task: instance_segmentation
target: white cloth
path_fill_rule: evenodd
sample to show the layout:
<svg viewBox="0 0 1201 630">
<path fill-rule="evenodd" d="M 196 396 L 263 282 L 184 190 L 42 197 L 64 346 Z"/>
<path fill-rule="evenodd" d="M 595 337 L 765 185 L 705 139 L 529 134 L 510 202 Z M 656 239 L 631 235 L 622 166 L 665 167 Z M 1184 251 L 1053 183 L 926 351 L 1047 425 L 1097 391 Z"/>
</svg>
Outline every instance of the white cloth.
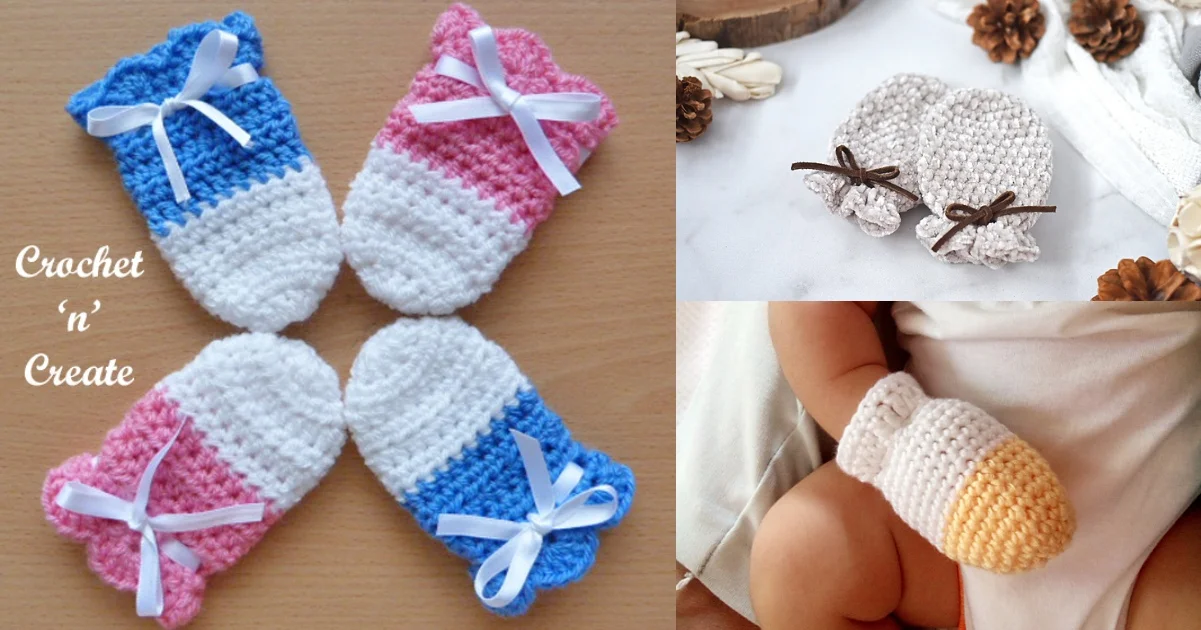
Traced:
<svg viewBox="0 0 1201 630">
<path fill-rule="evenodd" d="M 1119 192 L 1166 227 L 1170 222 L 1180 196 L 1201 182 L 1201 96 L 1181 72 L 1183 39 L 1186 24 L 1201 24 L 1201 10 L 1184 10 L 1164 0 L 1132 0 L 1147 26 L 1142 43 L 1132 55 L 1111 65 L 1097 63 L 1073 38 L 1065 26 L 1070 13 L 1070 0 L 1040 0 L 1048 29 L 1030 58 L 1020 63 L 1024 94 L 1043 118 L 1069 141 Z M 939 12 L 962 23 L 979 0 L 925 0 Z M 970 29 L 964 23 L 964 37 Z"/>
<path fill-rule="evenodd" d="M 1186 78 L 1190 83 L 1198 84 L 1199 75 L 1201 75 L 1201 24 L 1185 28 L 1180 66 Z"/>
<path fill-rule="evenodd" d="M 1107 303 L 985 304 L 953 303 L 898 304 L 894 309 L 902 345 L 912 354 L 909 369 L 930 396 L 967 399 L 987 411 L 1032 445 L 1048 460 L 1067 490 L 1077 514 L 1078 529 L 1069 548 L 1042 569 L 1022 574 L 1001 575 L 965 567 L 962 572 L 968 629 L 1114 630 L 1124 628 L 1126 605 L 1139 569 L 1155 545 L 1196 496 L 1201 483 L 1201 344 L 1201 310 L 1190 304 Z"/>
<path fill-rule="evenodd" d="M 677 303 L 677 390 L 676 559 L 727 605 L 753 622 L 748 585 L 751 543 L 763 517 L 776 500 L 821 463 L 816 425 L 803 411 L 783 377 L 768 334 L 766 304 L 735 302 L 727 303 Z"/>
</svg>

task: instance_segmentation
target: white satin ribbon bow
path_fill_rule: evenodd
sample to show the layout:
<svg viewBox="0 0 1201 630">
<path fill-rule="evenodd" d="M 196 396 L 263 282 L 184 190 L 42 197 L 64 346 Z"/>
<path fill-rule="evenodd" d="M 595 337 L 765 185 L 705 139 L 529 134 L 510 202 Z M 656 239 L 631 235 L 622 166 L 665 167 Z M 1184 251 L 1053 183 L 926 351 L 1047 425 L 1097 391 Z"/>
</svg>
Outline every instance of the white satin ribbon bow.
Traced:
<svg viewBox="0 0 1201 630">
<path fill-rule="evenodd" d="M 508 115 L 515 121 L 536 162 L 562 196 L 580 189 L 579 183 L 556 153 L 538 120 L 581 122 L 594 120 L 600 116 L 602 99 L 596 94 L 579 92 L 523 94 L 507 86 L 503 65 L 500 61 L 496 37 L 490 26 L 481 26 L 469 32 L 476 68 L 446 54 L 440 57 L 435 67 L 437 73 L 486 90 L 490 95 L 451 101 L 411 105 L 410 110 L 419 124 L 497 117 Z"/>
<path fill-rule="evenodd" d="M 483 562 L 474 579 L 475 592 L 485 605 L 494 608 L 505 607 L 520 593 L 541 549 L 543 537 L 553 531 L 593 526 L 608 521 L 617 511 L 617 491 L 612 485 L 604 484 L 587 489 L 564 502 L 582 479 L 584 470 L 574 462 L 568 464 L 552 486 L 539 441 L 516 430 L 510 430 L 517 444 L 535 501 L 536 511 L 529 514 L 523 523 L 472 515 L 442 514 L 439 518 L 435 536 L 458 536 L 507 541 Z M 507 573 L 498 591 L 491 597 L 485 597 L 485 586 L 502 571 Z M 603 503 L 585 504 L 596 493 L 607 493 L 610 498 Z"/>
<path fill-rule="evenodd" d="M 122 521 L 141 535 L 140 561 L 136 603 L 137 614 L 142 617 L 156 617 L 161 615 L 164 607 L 159 553 L 193 571 L 199 568 L 202 560 L 186 546 L 174 538 L 158 545 L 155 532 L 174 533 L 199 530 L 224 525 L 259 522 L 263 519 L 265 503 L 240 504 L 198 513 L 147 515 L 147 506 L 154 475 L 159 465 L 182 431 L 186 420 L 176 431 L 168 442 L 149 462 L 140 479 L 133 501 L 128 501 L 77 481 L 68 481 L 56 496 L 55 503 L 64 509 L 83 515 Z"/>
<path fill-rule="evenodd" d="M 214 86 L 231 89 L 259 80 L 259 75 L 249 63 L 231 67 L 238 48 L 238 37 L 230 33 L 215 29 L 205 36 L 196 50 L 185 84 L 178 94 L 158 104 L 150 103 L 128 106 L 101 106 L 88 111 L 86 132 L 95 137 L 111 137 L 149 124 L 177 203 L 183 203 L 191 198 L 181 169 L 167 135 L 164 122 L 165 118 L 186 107 L 191 107 L 217 124 L 245 149 L 251 145 L 251 135 L 217 109 L 201 100 Z"/>
</svg>

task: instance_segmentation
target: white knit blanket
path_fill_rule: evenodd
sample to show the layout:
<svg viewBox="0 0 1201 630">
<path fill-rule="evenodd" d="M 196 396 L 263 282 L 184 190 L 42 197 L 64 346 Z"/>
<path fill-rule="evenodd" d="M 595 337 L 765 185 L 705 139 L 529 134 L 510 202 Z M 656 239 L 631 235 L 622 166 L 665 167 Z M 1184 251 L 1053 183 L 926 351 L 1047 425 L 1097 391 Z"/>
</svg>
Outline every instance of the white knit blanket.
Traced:
<svg viewBox="0 0 1201 630">
<path fill-rule="evenodd" d="M 1201 24 L 1201 10 L 1184 10 L 1164 0 L 1132 0 L 1147 26 L 1143 42 L 1132 55 L 1111 65 L 1097 63 L 1073 38 L 1065 25 L 1070 13 L 1070 0 L 1040 0 L 1047 23 L 1046 33 L 1031 57 L 1020 64 L 1024 96 L 1053 128 L 1063 135 L 1123 195 L 1162 224 L 1169 225 L 1180 196 L 1201 183 L 1201 98 L 1181 70 L 1185 26 Z M 926 0 L 936 11 L 967 26 L 965 19 L 979 0 Z"/>
</svg>

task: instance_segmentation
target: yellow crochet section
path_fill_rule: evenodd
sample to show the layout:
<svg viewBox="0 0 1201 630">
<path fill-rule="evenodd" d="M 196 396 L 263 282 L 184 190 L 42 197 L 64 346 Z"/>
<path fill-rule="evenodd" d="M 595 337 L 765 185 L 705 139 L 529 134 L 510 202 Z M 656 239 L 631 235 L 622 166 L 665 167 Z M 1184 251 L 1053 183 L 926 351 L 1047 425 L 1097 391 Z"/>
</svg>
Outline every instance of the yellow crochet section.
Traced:
<svg viewBox="0 0 1201 630">
<path fill-rule="evenodd" d="M 943 553 L 957 562 L 1000 573 L 1020 572 L 1041 567 L 1065 549 L 1075 531 L 1074 513 L 1063 487 L 1044 459 L 1024 441 L 1015 437 L 1002 443 L 979 462 L 952 508 L 944 530 Z"/>
</svg>

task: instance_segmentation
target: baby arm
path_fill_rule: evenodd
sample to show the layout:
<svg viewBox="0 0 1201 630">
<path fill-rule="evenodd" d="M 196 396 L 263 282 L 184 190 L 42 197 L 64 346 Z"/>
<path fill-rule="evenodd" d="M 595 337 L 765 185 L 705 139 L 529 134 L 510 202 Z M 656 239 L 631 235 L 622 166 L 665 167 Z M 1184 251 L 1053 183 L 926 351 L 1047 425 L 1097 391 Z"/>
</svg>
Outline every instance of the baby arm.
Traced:
<svg viewBox="0 0 1201 630">
<path fill-rule="evenodd" d="M 772 340 L 784 375 L 797 397 L 817 423 L 835 439 L 841 439 L 843 432 L 868 390 L 889 373 L 884 348 L 875 328 L 874 319 L 878 305 L 874 302 L 774 302 L 769 305 L 769 327 Z"/>
<path fill-rule="evenodd" d="M 837 464 L 846 474 L 878 488 L 900 518 L 952 560 L 998 572 L 1024 571 L 1041 566 L 1065 548 L 1075 530 L 1074 517 L 1063 487 L 1042 457 L 989 414 L 966 401 L 929 398 L 915 379 L 904 372 L 889 373 L 885 352 L 873 321 L 878 305 L 874 303 L 773 303 L 769 308 L 769 328 L 783 373 L 808 413 L 839 442 Z"/>
</svg>

